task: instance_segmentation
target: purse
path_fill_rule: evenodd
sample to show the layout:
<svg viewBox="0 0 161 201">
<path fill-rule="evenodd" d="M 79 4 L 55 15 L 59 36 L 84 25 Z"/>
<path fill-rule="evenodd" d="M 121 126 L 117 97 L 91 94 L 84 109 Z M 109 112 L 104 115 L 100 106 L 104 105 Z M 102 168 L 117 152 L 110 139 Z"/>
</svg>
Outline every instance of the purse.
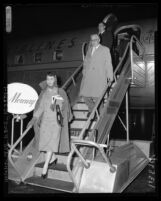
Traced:
<svg viewBox="0 0 161 201">
<path fill-rule="evenodd" d="M 56 110 L 57 118 L 57 122 L 62 128 L 63 124 L 63 117 L 61 112 L 60 107 L 57 103 L 56 105 Z"/>
</svg>

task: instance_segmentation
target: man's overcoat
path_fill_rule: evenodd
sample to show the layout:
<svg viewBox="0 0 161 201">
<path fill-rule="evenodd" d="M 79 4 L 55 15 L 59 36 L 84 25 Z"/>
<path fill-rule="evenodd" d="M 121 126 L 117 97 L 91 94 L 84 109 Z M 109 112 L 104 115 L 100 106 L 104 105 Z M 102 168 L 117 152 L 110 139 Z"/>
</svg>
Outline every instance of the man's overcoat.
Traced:
<svg viewBox="0 0 161 201">
<path fill-rule="evenodd" d="M 102 94 L 107 85 L 107 78 L 110 78 L 111 82 L 113 79 L 113 69 L 112 65 L 111 56 L 109 48 L 105 47 L 106 46 L 99 45 L 99 46 L 92 55 L 92 47 L 89 47 L 87 54 L 84 61 L 83 68 L 83 76 L 80 88 L 80 96 L 91 97 L 100 97 Z"/>
</svg>

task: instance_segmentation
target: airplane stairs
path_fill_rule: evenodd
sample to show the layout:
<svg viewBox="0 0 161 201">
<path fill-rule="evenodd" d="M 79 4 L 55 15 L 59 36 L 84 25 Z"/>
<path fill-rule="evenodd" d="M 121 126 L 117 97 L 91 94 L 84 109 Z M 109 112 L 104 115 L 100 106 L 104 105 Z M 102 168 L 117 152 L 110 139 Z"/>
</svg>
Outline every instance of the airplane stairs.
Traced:
<svg viewBox="0 0 161 201">
<path fill-rule="evenodd" d="M 42 152 L 41 154 L 34 148 L 32 140 L 17 161 L 14 163 L 12 159 L 11 153 L 21 139 L 18 140 L 9 152 L 9 163 L 11 168 L 17 170 L 19 177 L 15 176 L 15 179 L 9 175 L 9 179 L 14 180 L 18 180 L 31 185 L 39 186 L 64 192 L 77 193 L 103 193 L 122 192 L 136 177 L 145 167 L 149 162 L 148 154 L 147 154 L 138 146 L 131 141 L 126 140 L 120 145 L 116 142 L 113 146 L 109 139 L 111 128 L 119 110 L 121 104 L 131 82 L 131 58 L 130 56 L 131 48 L 130 43 L 127 46 L 123 57 L 115 71 L 114 75 L 121 69 L 121 72 L 111 92 L 111 86 L 109 83 L 102 96 L 97 103 L 93 111 L 87 119 L 87 115 L 88 109 L 83 100 L 77 100 L 72 107 L 74 118 L 70 125 L 71 143 L 71 151 L 67 154 L 57 154 L 58 160 L 56 164 L 50 163 L 48 171 L 48 176 L 45 180 L 41 178 L 41 174 L 44 162 L 44 156 Z M 22 138 L 27 133 L 30 128 L 23 133 Z M 73 81 L 73 77 L 69 80 Z M 123 64 L 121 68 L 121 62 Z"/>
</svg>

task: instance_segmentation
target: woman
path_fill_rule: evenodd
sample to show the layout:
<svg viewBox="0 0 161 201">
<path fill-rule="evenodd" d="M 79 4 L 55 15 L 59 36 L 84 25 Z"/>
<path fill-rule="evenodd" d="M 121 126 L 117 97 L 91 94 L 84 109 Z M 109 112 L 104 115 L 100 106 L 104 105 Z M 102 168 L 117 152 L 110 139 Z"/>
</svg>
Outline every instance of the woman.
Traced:
<svg viewBox="0 0 161 201">
<path fill-rule="evenodd" d="M 38 122 L 41 122 L 39 132 L 39 141 L 38 145 L 39 151 L 46 152 L 45 163 L 42 172 L 42 178 L 46 178 L 47 174 L 48 166 L 50 162 L 51 158 L 56 160 L 56 155 L 54 154 L 58 152 L 60 153 L 69 152 L 70 150 L 69 138 L 68 129 L 68 123 L 72 118 L 71 110 L 69 104 L 67 96 L 65 92 L 62 88 L 58 88 L 57 83 L 57 79 L 55 75 L 50 72 L 49 72 L 46 77 L 46 81 L 43 81 L 40 85 L 43 90 L 42 91 L 40 95 L 34 111 L 32 120 L 28 123 L 28 126 L 33 125 Z M 59 120 L 63 120 L 62 122 Z"/>
</svg>

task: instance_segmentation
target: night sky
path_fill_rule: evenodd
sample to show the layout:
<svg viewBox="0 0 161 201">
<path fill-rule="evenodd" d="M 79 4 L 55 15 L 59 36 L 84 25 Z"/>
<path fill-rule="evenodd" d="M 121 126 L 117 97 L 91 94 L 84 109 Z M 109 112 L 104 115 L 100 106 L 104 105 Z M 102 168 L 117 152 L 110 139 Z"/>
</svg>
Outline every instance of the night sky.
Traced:
<svg viewBox="0 0 161 201">
<path fill-rule="evenodd" d="M 129 20 L 142 19 L 152 17 L 157 17 L 157 4 L 124 4 L 120 3 L 110 4 L 99 3 L 83 4 L 71 4 L 24 4 L 23 5 L 19 4 L 11 4 L 12 8 L 12 20 L 13 24 L 12 34 L 10 34 L 8 38 L 14 40 L 22 38 L 48 34 L 53 33 L 71 30 L 79 29 L 96 26 L 105 16 L 111 12 L 115 14 L 120 22 Z"/>
</svg>

